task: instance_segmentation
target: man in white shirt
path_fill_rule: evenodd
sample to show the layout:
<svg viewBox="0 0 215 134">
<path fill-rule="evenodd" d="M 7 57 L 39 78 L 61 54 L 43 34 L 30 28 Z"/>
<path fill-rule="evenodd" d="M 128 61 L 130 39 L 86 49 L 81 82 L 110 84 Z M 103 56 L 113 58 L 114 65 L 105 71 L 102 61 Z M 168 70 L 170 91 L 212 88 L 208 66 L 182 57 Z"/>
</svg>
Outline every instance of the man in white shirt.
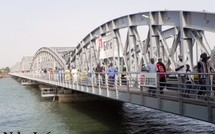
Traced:
<svg viewBox="0 0 215 134">
<path fill-rule="evenodd" d="M 186 73 L 186 64 L 183 60 L 183 55 L 179 54 L 181 55 L 178 55 L 179 60 L 178 60 L 176 64 L 176 69 L 174 70 L 178 73 Z M 185 83 L 185 74 L 178 74 L 178 84 L 180 84 L 179 87 L 181 87 L 181 91 L 183 94 L 183 88 L 184 88 L 183 84 Z"/>
<path fill-rule="evenodd" d="M 152 73 L 156 73 L 157 72 L 157 68 L 154 62 L 154 58 L 152 58 L 151 57 L 150 62 L 147 66 L 147 72 Z"/>
<path fill-rule="evenodd" d="M 178 73 L 185 73 L 186 71 L 186 64 L 187 63 L 183 62 L 183 56 L 181 54 L 179 55 L 178 56 L 179 59 L 176 64 L 176 69 L 174 70 Z M 182 76 L 183 76 L 183 75 L 182 74 Z"/>
<path fill-rule="evenodd" d="M 154 62 L 154 58 L 152 58 L 151 57 L 150 62 L 147 66 L 147 72 L 152 73 L 156 73 L 157 72 L 157 68 L 155 63 Z M 150 96 L 152 92 L 152 95 L 155 95 L 156 91 L 156 87 L 149 87 L 149 90 L 148 91 Z"/>
</svg>

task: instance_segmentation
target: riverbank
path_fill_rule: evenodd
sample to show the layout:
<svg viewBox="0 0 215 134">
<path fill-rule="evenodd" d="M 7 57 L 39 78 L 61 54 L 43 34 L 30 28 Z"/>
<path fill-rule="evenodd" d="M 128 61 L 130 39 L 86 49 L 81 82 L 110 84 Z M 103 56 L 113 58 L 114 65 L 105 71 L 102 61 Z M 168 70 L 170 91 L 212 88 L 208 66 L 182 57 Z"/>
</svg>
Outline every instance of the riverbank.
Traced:
<svg viewBox="0 0 215 134">
<path fill-rule="evenodd" d="M 0 78 L 9 78 L 12 77 L 8 74 L 0 74 Z"/>
</svg>

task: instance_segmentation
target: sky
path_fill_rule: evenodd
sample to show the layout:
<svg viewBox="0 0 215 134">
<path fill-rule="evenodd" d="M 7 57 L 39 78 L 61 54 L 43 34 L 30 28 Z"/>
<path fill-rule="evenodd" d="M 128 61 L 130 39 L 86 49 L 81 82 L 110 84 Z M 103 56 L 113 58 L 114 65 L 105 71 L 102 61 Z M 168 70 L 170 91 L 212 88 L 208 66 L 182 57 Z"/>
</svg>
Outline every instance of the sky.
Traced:
<svg viewBox="0 0 215 134">
<path fill-rule="evenodd" d="M 21 61 L 23 56 L 34 56 L 38 49 L 42 47 L 74 47 L 88 34 L 93 30 L 102 24 L 118 17 L 130 14 L 141 12 L 164 10 L 171 10 L 206 11 L 215 13 L 214 0 L 109 0 L 103 1 L 105 0 L 0 0 L 0 68 L 8 66 L 10 67 Z"/>
</svg>

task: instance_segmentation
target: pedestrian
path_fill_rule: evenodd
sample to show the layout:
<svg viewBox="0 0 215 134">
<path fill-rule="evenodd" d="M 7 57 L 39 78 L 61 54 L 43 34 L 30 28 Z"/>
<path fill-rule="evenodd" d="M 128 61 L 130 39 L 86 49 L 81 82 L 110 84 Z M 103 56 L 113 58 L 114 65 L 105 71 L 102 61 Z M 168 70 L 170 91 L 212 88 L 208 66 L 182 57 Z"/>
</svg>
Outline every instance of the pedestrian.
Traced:
<svg viewBox="0 0 215 134">
<path fill-rule="evenodd" d="M 45 67 L 43 71 L 44 75 L 44 78 L 47 79 L 48 79 L 48 72 L 46 68 Z"/>
<path fill-rule="evenodd" d="M 201 60 L 199 61 L 197 65 L 198 73 L 209 73 L 209 67 L 208 58 L 206 53 L 202 53 L 200 56 Z M 198 93 L 198 98 L 203 95 L 206 95 L 206 81 L 207 75 L 205 74 L 199 74 L 199 81 L 200 87 Z"/>
<path fill-rule="evenodd" d="M 68 69 L 66 70 L 65 71 L 65 79 L 67 82 L 71 80 L 71 74 L 69 69 Z"/>
<path fill-rule="evenodd" d="M 179 60 L 178 60 L 176 64 L 176 69 L 174 70 L 178 73 L 184 73 L 182 74 L 178 74 L 179 78 L 179 83 L 182 84 L 185 82 L 185 78 L 184 75 L 186 71 L 186 64 L 183 60 L 183 55 L 179 54 L 181 55 L 178 55 Z"/>
<path fill-rule="evenodd" d="M 114 86 L 115 78 L 115 77 L 117 70 L 114 68 L 112 63 L 111 62 L 108 69 L 108 73 L 109 77 L 108 76 L 109 80 L 109 85 L 110 87 Z"/>
<path fill-rule="evenodd" d="M 87 80 L 87 84 L 92 84 L 92 75 L 93 77 L 92 72 L 88 67 L 88 74 L 87 72 L 88 79 Z"/>
<path fill-rule="evenodd" d="M 183 60 L 183 55 L 179 54 L 181 55 L 178 55 L 178 59 L 179 59 L 176 64 L 176 69 L 175 70 L 178 74 L 177 73 L 178 78 L 179 92 L 180 90 L 182 97 L 183 95 L 183 94 L 185 86 L 184 87 L 185 80 L 186 66 L 186 64 Z"/>
<path fill-rule="evenodd" d="M 157 69 L 159 71 L 156 71 L 160 73 L 159 76 L 159 80 L 160 86 L 159 84 L 160 88 L 160 94 L 163 94 L 163 90 L 166 84 L 166 73 L 165 75 L 166 71 L 166 68 L 162 61 L 162 58 L 158 58 L 158 60 L 157 65 L 156 63 Z"/>
<path fill-rule="evenodd" d="M 74 66 L 73 65 L 71 72 L 72 76 L 71 74 L 72 78 L 72 82 L 76 84 L 77 82 L 78 84 L 78 71 L 76 67 Z"/>
<path fill-rule="evenodd" d="M 208 60 L 209 67 L 210 69 L 210 73 L 214 73 L 211 75 L 210 76 L 210 81 L 211 89 L 210 87 L 211 92 L 211 96 L 214 96 L 214 89 L 213 84 L 215 84 L 214 81 L 215 77 L 214 72 L 215 74 L 215 48 L 211 51 L 210 58 Z"/>
<path fill-rule="evenodd" d="M 157 72 L 157 68 L 154 61 L 154 58 L 152 58 L 151 57 L 150 62 L 147 66 L 147 72 L 150 73 L 156 73 Z M 156 87 L 149 87 L 149 90 L 148 91 L 150 95 L 152 93 L 153 96 L 156 92 Z"/>
<path fill-rule="evenodd" d="M 186 64 L 186 69 L 185 82 L 186 88 L 183 96 L 189 98 L 190 89 L 191 91 L 193 86 L 191 85 L 194 84 L 194 80 L 191 74 L 189 73 L 191 73 L 190 66 L 189 64 Z"/>
<path fill-rule="evenodd" d="M 97 82 L 97 85 L 99 85 L 99 82 L 102 86 L 104 84 L 105 80 L 105 75 L 104 71 L 105 73 L 104 67 L 102 67 L 100 63 L 98 63 L 96 69 L 95 70 Z"/>
<path fill-rule="evenodd" d="M 212 73 L 214 73 L 215 71 L 215 48 L 211 51 L 210 58 L 208 59 L 208 63 L 210 70 L 208 70 Z"/>
</svg>

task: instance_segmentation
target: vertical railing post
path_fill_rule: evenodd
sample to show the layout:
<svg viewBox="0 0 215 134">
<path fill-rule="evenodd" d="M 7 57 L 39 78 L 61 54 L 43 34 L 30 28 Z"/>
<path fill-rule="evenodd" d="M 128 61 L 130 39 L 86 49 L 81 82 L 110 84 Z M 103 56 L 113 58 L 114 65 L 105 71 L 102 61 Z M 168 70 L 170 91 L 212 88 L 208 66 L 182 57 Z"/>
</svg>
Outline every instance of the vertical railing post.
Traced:
<svg viewBox="0 0 215 134">
<path fill-rule="evenodd" d="M 71 88 L 74 88 L 74 76 L 73 73 L 71 73 L 71 82 L 70 82 L 71 83 Z M 71 71 L 72 72 L 72 71 Z"/>
<path fill-rule="evenodd" d="M 118 88 L 117 83 L 118 85 L 116 78 L 114 78 L 114 82 L 113 80 L 115 86 L 116 92 L 116 98 L 119 99 L 119 92 L 117 86 Z"/>
<path fill-rule="evenodd" d="M 182 83 L 182 78 L 181 74 L 177 74 L 178 76 L 178 97 L 179 101 L 178 99 L 179 103 L 179 112 L 182 116 L 183 114 L 183 100 L 182 96 L 183 92 Z"/>
<path fill-rule="evenodd" d="M 99 89 L 99 95 L 101 95 L 101 88 L 102 78 L 100 73 L 99 72 L 98 77 Z"/>
<path fill-rule="evenodd" d="M 158 100 L 158 109 L 161 109 L 161 100 L 160 96 L 161 96 L 160 83 L 160 76 L 157 72 L 157 89 L 156 93 Z M 163 85 L 163 84 L 162 83 L 162 85 Z"/>
<path fill-rule="evenodd" d="M 108 74 L 106 72 L 105 77 L 105 81 L 107 92 L 107 97 L 110 97 L 110 95 L 108 83 Z"/>
<path fill-rule="evenodd" d="M 211 122 L 213 121 L 213 114 L 210 102 L 210 100 L 211 96 L 210 98 L 211 92 L 211 83 L 210 74 L 206 74 L 206 86 L 205 84 L 206 88 L 206 98 L 205 98 L 207 102 L 208 116 L 208 121 Z"/>
<path fill-rule="evenodd" d="M 93 74 L 92 87 L 92 93 L 95 93 L 95 87 L 94 82 L 97 86 L 97 82 L 96 73 Z"/>
<path fill-rule="evenodd" d="M 122 72 L 121 72 L 119 73 L 118 74 L 118 80 L 119 82 L 118 81 L 120 87 L 122 84 Z"/>
<path fill-rule="evenodd" d="M 210 75 L 208 74 L 206 74 L 206 84 L 205 82 L 206 86 L 205 84 L 206 88 L 206 97 L 207 103 L 208 103 L 210 96 Z"/>
<path fill-rule="evenodd" d="M 130 76 L 130 77 L 126 79 L 128 80 L 126 84 L 127 84 L 127 92 L 128 100 L 130 101 L 131 100 L 130 97 L 130 84 L 131 78 L 130 80 L 131 75 L 131 74 L 126 73 L 129 74 L 126 76 Z"/>
<path fill-rule="evenodd" d="M 142 80 L 141 75 L 142 75 L 140 71 L 139 78 L 139 80 L 140 82 L 139 82 L 141 94 L 141 103 L 143 106 L 144 102 L 144 98 L 143 89 L 145 87 L 140 85 L 143 83 L 141 83 L 141 78 Z M 127 83 L 127 82 L 126 81 L 126 83 Z"/>
</svg>

